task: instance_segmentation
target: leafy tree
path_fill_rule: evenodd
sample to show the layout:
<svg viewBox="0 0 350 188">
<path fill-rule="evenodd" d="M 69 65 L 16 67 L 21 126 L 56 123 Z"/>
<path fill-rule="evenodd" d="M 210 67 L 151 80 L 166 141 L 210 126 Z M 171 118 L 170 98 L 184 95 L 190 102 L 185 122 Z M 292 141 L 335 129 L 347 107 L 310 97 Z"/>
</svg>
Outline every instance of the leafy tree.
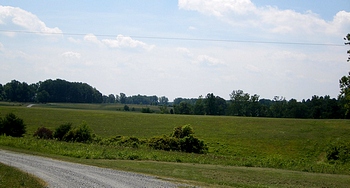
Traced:
<svg viewBox="0 0 350 188">
<path fill-rule="evenodd" d="M 121 104 L 126 104 L 126 95 L 124 93 L 120 93 L 120 95 L 119 99 Z"/>
<path fill-rule="evenodd" d="M 248 107 L 250 96 L 248 93 L 244 93 L 243 90 L 234 90 L 230 95 L 230 114 L 233 115 L 242 116 L 246 116 L 249 114 L 248 111 Z"/>
<path fill-rule="evenodd" d="M 0 119 L 0 135 L 4 134 L 8 136 L 18 137 L 22 137 L 26 132 L 26 126 L 21 118 L 17 117 L 15 114 L 11 113 L 10 113 L 6 115 L 5 118 Z"/>
<path fill-rule="evenodd" d="M 348 76 L 343 76 L 340 80 L 340 93 L 339 98 L 342 102 L 343 103 L 343 107 L 345 110 L 345 116 L 347 116 L 348 117 L 350 113 L 350 71 Z"/>
<path fill-rule="evenodd" d="M 198 100 L 196 100 L 196 101 L 193 108 L 193 113 L 196 115 L 204 115 L 205 113 L 204 101 L 202 96 L 199 96 Z"/>
<path fill-rule="evenodd" d="M 3 101 L 5 98 L 5 94 L 4 89 L 1 83 L 0 85 L 0 101 Z"/>
<path fill-rule="evenodd" d="M 191 114 L 191 110 L 192 108 L 191 104 L 185 101 L 181 101 L 183 102 L 179 102 L 181 103 L 177 105 L 174 105 L 174 110 L 175 114 Z"/>
<path fill-rule="evenodd" d="M 270 108 L 271 109 L 272 117 L 281 118 L 285 117 L 286 112 L 287 102 L 285 98 L 281 96 L 282 97 L 276 96 L 275 95 L 274 100 Z"/>
<path fill-rule="evenodd" d="M 345 42 L 346 40 L 345 45 L 350 45 L 350 33 L 348 33 L 346 37 L 344 38 Z M 349 49 L 347 52 L 349 55 L 348 59 L 347 60 L 349 63 L 350 59 L 350 51 Z"/>
<path fill-rule="evenodd" d="M 167 97 L 163 96 L 161 98 L 160 96 L 158 100 L 160 105 L 168 105 L 169 99 Z"/>
<path fill-rule="evenodd" d="M 4 87 L 4 92 L 7 99 L 7 100 L 11 101 L 24 102 L 28 102 L 33 101 L 35 94 L 35 89 L 30 86 L 27 83 L 23 82 L 22 83 L 16 80 L 12 80 L 11 82 L 7 83 Z"/>
</svg>

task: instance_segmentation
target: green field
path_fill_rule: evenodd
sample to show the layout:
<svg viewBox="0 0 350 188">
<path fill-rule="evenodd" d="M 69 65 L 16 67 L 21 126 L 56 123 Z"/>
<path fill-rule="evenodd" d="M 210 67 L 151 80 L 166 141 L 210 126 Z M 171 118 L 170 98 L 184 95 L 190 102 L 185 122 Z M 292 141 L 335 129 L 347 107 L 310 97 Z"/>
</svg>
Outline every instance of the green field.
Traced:
<svg viewBox="0 0 350 188">
<path fill-rule="evenodd" d="M 28 188 L 42 188 L 46 187 L 45 183 L 39 179 L 29 174 L 12 167 L 0 163 L 0 188 L 7 188 L 11 187 L 13 188 L 17 187 L 19 188 L 23 187 Z"/>
<path fill-rule="evenodd" d="M 29 109 L 24 105 L 16 105 L 12 106 L 4 102 L 0 106 L 0 117 L 12 112 L 24 120 L 27 125 L 27 133 L 24 138 L 18 138 L 0 137 L 0 147 L 7 149 L 16 149 L 53 156 L 65 156 L 70 158 L 64 160 L 77 160 L 85 163 L 122 169 L 192 181 L 205 183 L 209 185 L 248 186 L 272 186 L 281 187 L 286 186 L 323 187 L 319 185 L 330 185 L 327 187 L 341 187 L 350 184 L 350 163 L 331 163 L 326 160 L 326 150 L 330 143 L 338 141 L 345 141 L 350 142 L 350 121 L 346 120 L 281 119 L 222 116 L 194 116 L 163 114 L 148 114 L 118 111 L 118 105 L 80 104 L 57 104 L 35 105 Z M 31 136 L 37 128 L 43 126 L 53 129 L 66 122 L 70 122 L 77 126 L 84 121 L 87 123 L 97 135 L 105 138 L 119 135 L 124 136 L 133 136 L 144 139 L 171 133 L 174 127 L 181 125 L 190 124 L 194 129 L 196 137 L 206 142 L 209 147 L 209 153 L 200 155 L 176 152 L 169 152 L 153 150 L 145 147 L 136 148 L 109 147 L 90 144 L 65 143 L 54 141 L 37 140 Z M 163 171 L 156 170 L 158 166 L 162 166 Z M 297 179 L 304 179 L 305 185 Z"/>
</svg>

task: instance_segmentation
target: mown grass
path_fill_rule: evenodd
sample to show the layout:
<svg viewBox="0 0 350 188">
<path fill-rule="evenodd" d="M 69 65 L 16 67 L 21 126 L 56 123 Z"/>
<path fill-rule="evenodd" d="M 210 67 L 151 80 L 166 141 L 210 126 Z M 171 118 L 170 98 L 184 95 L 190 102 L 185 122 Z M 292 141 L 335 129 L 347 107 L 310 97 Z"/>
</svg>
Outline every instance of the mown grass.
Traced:
<svg viewBox="0 0 350 188">
<path fill-rule="evenodd" d="M 42 188 L 46 187 L 46 183 L 41 180 L 25 172 L 19 170 L 13 167 L 8 166 L 1 163 L 0 164 L 0 188 Z"/>
<path fill-rule="evenodd" d="M 330 163 L 326 160 L 325 151 L 329 144 L 336 140 L 350 141 L 348 134 L 350 130 L 350 120 L 312 120 L 290 119 L 257 118 L 205 116 L 193 116 L 162 114 L 147 114 L 116 111 L 91 109 L 87 110 L 77 109 L 33 107 L 29 108 L 18 106 L 0 106 L 0 117 L 11 111 L 24 120 L 27 125 L 28 134 L 23 138 L 0 137 L 0 147 L 6 147 L 19 148 L 48 154 L 65 156 L 101 162 L 105 159 L 115 162 L 121 159 L 134 160 L 141 162 L 159 161 L 195 164 L 200 165 L 204 164 L 217 165 L 229 168 L 236 166 L 272 168 L 293 170 L 302 172 L 311 172 L 350 175 L 350 163 Z M 101 146 L 94 144 L 77 144 L 33 139 L 32 135 L 38 127 L 44 126 L 53 130 L 62 123 L 71 122 L 75 125 L 79 125 L 83 121 L 87 122 L 97 135 L 104 137 L 112 137 L 117 135 L 128 136 L 135 136 L 139 138 L 147 138 L 170 133 L 175 126 L 191 124 L 197 137 L 209 144 L 209 153 L 205 155 L 192 154 L 176 152 L 168 152 L 152 150 L 143 146 L 137 149 L 131 148 Z M 212 170 L 213 174 L 225 173 L 216 177 L 212 176 L 208 183 L 213 180 L 215 184 L 225 184 L 234 186 L 235 179 L 231 184 L 219 176 L 230 176 L 233 171 L 221 172 Z M 204 174 L 206 170 L 199 171 L 202 181 L 207 182 Z M 192 180 L 199 181 L 194 177 Z M 250 184 L 244 180 L 246 184 Z"/>
</svg>

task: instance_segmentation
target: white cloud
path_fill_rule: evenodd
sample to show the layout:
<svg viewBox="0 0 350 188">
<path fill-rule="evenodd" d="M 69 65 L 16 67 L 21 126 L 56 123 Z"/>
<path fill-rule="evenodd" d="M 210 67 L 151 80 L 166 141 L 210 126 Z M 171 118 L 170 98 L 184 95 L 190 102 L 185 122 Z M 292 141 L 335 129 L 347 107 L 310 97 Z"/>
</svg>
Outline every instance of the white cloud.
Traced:
<svg viewBox="0 0 350 188">
<path fill-rule="evenodd" d="M 82 42 L 78 39 L 72 38 L 74 37 L 70 37 L 69 36 L 68 41 L 76 44 L 78 44 Z"/>
<path fill-rule="evenodd" d="M 88 42 L 90 42 L 96 44 L 100 46 L 100 45 L 104 45 L 103 44 L 94 34 L 88 34 L 84 36 L 84 40 Z"/>
<path fill-rule="evenodd" d="M 196 11 L 206 15 L 214 16 L 227 23 L 237 26 L 251 27 L 260 28 L 268 31 L 272 33 L 304 33 L 308 34 L 321 33 L 329 34 L 344 35 L 350 26 L 350 13 L 345 11 L 338 12 L 334 17 L 332 21 L 325 21 L 316 14 L 310 11 L 304 13 L 300 13 L 293 10 L 282 10 L 276 7 L 269 6 L 261 7 L 257 7 L 249 0 L 179 0 L 178 5 L 180 9 Z"/>
<path fill-rule="evenodd" d="M 154 47 L 154 45 L 147 45 L 146 43 L 136 40 L 135 40 L 130 37 L 125 36 L 121 35 L 119 35 L 115 38 L 117 39 L 106 39 L 102 40 L 103 43 L 112 48 L 141 48 L 147 50 L 152 50 Z"/>
<path fill-rule="evenodd" d="M 200 55 L 198 56 L 197 57 L 197 61 L 198 63 L 203 64 L 208 66 L 212 66 L 225 65 L 223 64 L 225 63 L 220 60 L 216 58 L 206 55 Z"/>
<path fill-rule="evenodd" d="M 186 59 L 188 59 L 194 63 L 194 64 L 198 64 L 208 66 L 212 66 L 225 65 L 224 61 L 218 59 L 214 57 L 210 57 L 212 56 L 202 54 L 198 55 L 193 54 L 189 49 L 181 47 L 180 47 L 176 49 L 176 51 L 183 55 Z"/>
<path fill-rule="evenodd" d="M 5 6 L 1 6 L 0 4 L 0 24 L 8 24 L 8 21 L 9 22 L 16 25 L 26 29 L 29 31 L 34 32 L 39 32 L 49 34 L 61 34 L 62 32 L 59 28 L 55 27 L 53 28 L 47 27 L 45 23 L 42 21 L 35 15 L 29 12 L 17 7 Z"/>
<path fill-rule="evenodd" d="M 81 58 L 81 54 L 76 52 L 70 51 L 69 51 L 62 53 L 63 58 L 64 57 L 71 58 L 75 58 L 80 59 Z"/>
<path fill-rule="evenodd" d="M 0 51 L 3 51 L 4 50 L 4 46 L 0 41 Z"/>
</svg>

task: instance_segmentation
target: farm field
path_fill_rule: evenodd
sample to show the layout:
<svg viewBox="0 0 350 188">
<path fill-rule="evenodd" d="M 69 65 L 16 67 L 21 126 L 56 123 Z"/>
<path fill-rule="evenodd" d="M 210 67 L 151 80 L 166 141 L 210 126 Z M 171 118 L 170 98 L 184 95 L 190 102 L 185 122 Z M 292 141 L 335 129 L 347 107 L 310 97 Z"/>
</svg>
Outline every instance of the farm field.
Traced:
<svg viewBox="0 0 350 188">
<path fill-rule="evenodd" d="M 108 166 L 155 175 L 185 179 L 189 181 L 202 182 L 212 185 L 245 186 L 274 186 L 279 187 L 296 185 L 299 179 L 303 177 L 307 183 L 303 187 L 318 187 L 327 180 L 331 188 L 334 182 L 340 182 L 337 187 L 350 184 L 350 163 L 331 163 L 326 160 L 326 150 L 332 142 L 341 141 L 350 141 L 350 121 L 344 120 L 285 119 L 263 118 L 255 118 L 224 116 L 192 116 L 168 114 L 146 114 L 142 113 L 117 111 L 117 106 L 110 105 L 106 106 L 100 105 L 81 104 L 74 106 L 75 104 L 35 105 L 30 108 L 20 104 L 12 106 L 3 102 L 0 106 L 0 117 L 11 112 L 22 118 L 27 126 L 27 133 L 24 138 L 0 137 L 0 148 L 10 149 L 39 154 L 67 158 L 64 160 L 73 160 L 101 166 Z M 42 126 L 53 130 L 60 125 L 69 122 L 78 125 L 85 121 L 96 135 L 105 138 L 119 136 L 133 136 L 144 139 L 171 133 L 175 126 L 190 124 L 193 128 L 197 137 L 209 145 L 209 154 L 194 154 L 153 150 L 144 147 L 136 148 L 126 148 L 104 147 L 92 144 L 67 143 L 34 139 L 32 135 L 36 129 Z M 161 171 L 156 167 L 162 167 Z M 277 176 L 273 174 L 281 174 Z"/>
</svg>

